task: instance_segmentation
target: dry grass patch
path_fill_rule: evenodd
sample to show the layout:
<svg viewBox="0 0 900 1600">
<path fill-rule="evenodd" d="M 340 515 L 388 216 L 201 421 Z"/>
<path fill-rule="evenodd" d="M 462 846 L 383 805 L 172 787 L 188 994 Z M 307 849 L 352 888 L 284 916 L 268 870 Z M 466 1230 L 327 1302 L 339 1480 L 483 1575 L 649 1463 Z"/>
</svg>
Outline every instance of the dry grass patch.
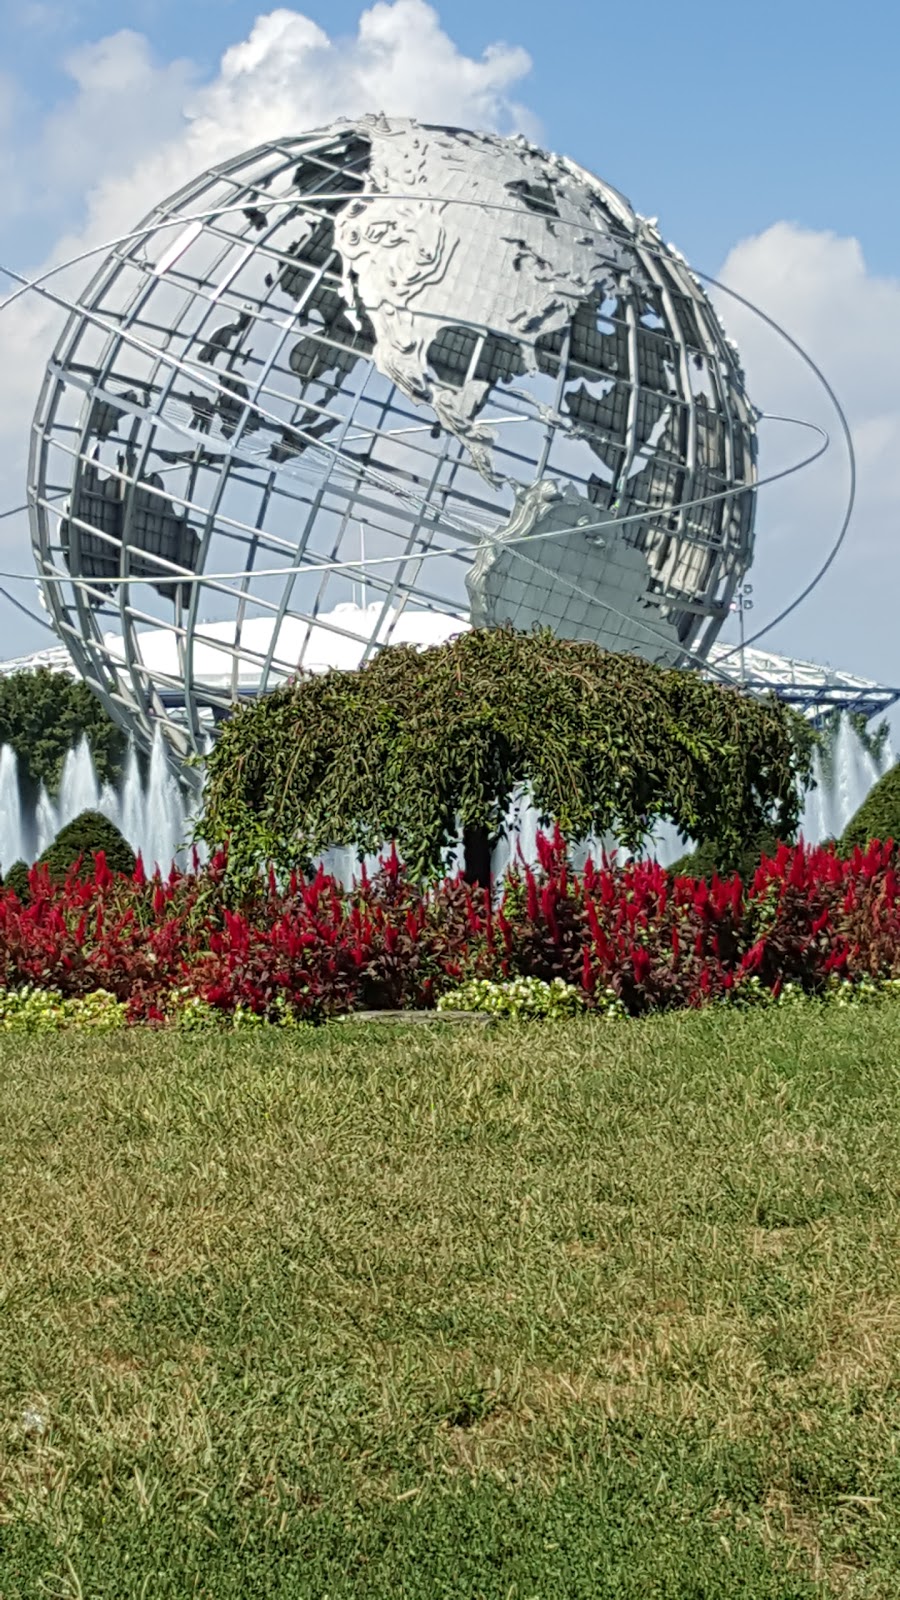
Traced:
<svg viewBox="0 0 900 1600">
<path fill-rule="evenodd" d="M 890 1530 L 900 1512 L 900 1299 L 900 1015 L 889 1010 L 825 1015 L 813 1008 L 786 1015 L 676 1017 L 639 1025 L 575 1024 L 502 1030 L 338 1029 L 283 1036 L 0 1041 L 0 1304 L 0 1597 L 19 1600 L 73 1570 L 85 1594 L 131 1599 L 134 1573 L 154 1560 L 173 1594 L 240 1594 L 238 1552 L 258 1552 L 260 1594 L 419 1594 L 412 1572 L 431 1571 L 430 1594 L 580 1594 L 800 1596 L 831 1593 L 843 1572 L 855 1595 L 900 1592 L 900 1560 Z M 402 1546 L 403 1585 L 391 1591 L 381 1536 Z M 31 1589 L 13 1586 L 23 1559 L 31 1563 Z M 294 1558 L 307 1576 L 276 1586 Z"/>
</svg>

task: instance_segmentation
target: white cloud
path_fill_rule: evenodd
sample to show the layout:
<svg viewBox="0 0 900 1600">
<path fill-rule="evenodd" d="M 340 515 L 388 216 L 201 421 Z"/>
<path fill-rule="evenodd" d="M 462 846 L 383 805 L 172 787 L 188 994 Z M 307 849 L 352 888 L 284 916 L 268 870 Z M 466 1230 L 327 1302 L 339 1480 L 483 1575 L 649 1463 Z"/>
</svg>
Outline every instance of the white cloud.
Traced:
<svg viewBox="0 0 900 1600">
<path fill-rule="evenodd" d="M 21 28 L 48 35 L 64 26 L 66 21 L 66 8 L 58 4 L 46 3 L 42 0 L 30 0 L 30 3 L 20 4 L 16 20 Z"/>
<path fill-rule="evenodd" d="M 155 60 L 144 35 L 124 29 L 97 42 L 79 47 L 66 58 L 64 66 L 76 92 L 46 118 L 33 159 L 47 201 L 59 203 L 65 198 L 81 212 L 86 194 L 94 198 L 116 179 L 127 179 L 145 158 L 149 146 L 177 136 L 184 124 L 184 104 L 197 77 L 191 62 L 182 59 L 162 64 Z"/>
<path fill-rule="evenodd" d="M 92 189 L 81 237 L 110 238 L 158 200 L 213 163 L 272 138 L 325 124 L 341 116 L 380 110 L 480 127 L 507 129 L 531 121 L 507 92 L 531 67 L 526 51 L 496 44 L 478 61 L 463 55 L 441 27 L 437 13 L 423 0 L 392 0 L 362 12 L 355 37 L 334 41 L 305 15 L 281 8 L 258 18 L 247 38 L 224 53 L 216 80 L 198 89 L 185 105 L 185 124 L 172 139 L 149 138 L 146 158 L 124 176 L 107 179 Z"/>
<path fill-rule="evenodd" d="M 900 281 L 871 274 L 858 240 L 781 222 L 732 249 L 720 275 L 723 281 L 781 323 L 822 369 L 847 414 L 856 452 L 858 476 L 856 506 L 845 546 L 815 594 L 765 643 L 795 654 L 805 653 L 894 682 L 900 673 L 896 644 L 896 600 L 900 566 L 898 511 L 900 504 L 900 407 L 896 379 L 897 351 L 900 347 Z M 834 440 L 826 458 L 785 485 L 761 491 L 754 581 L 759 622 L 775 614 L 812 576 L 836 535 L 846 501 L 847 469 L 835 413 L 796 356 L 744 308 L 722 297 L 721 311 L 744 356 L 751 395 L 762 409 L 809 418 L 827 429 Z M 762 470 L 805 452 L 811 435 L 768 423 L 763 429 Z"/>
<path fill-rule="evenodd" d="M 9 74 L 0 69 L 0 191 L 3 197 L 3 215 L 18 212 L 27 193 L 27 188 L 20 172 L 15 149 L 16 130 L 27 111 L 27 97 Z"/>
<path fill-rule="evenodd" d="M 212 81 L 200 84 L 189 61 L 158 63 L 141 34 L 125 30 L 74 51 L 64 63 L 74 88 L 29 142 L 9 152 L 29 200 L 29 211 L 56 212 L 60 234 L 45 265 L 64 261 L 131 228 L 158 201 L 213 163 L 271 138 L 328 123 L 339 116 L 381 111 L 492 129 L 538 131 L 528 113 L 511 98 L 511 91 L 530 69 L 529 56 L 519 47 L 494 44 L 477 60 L 462 53 L 441 26 L 437 12 L 423 0 L 382 0 L 361 13 L 355 35 L 333 39 L 301 12 L 281 8 L 258 17 L 247 37 L 227 50 Z M 60 314 L 33 296 L 18 302 L 15 315 L 0 315 L 0 368 L 5 372 L 0 407 L 0 503 L 21 499 L 25 478 L 26 427 Z M 0 524 L 0 538 L 26 562 L 22 525 Z M 90 263 L 52 282 L 73 294 L 90 274 Z M 19 218 L 14 235 L 18 267 L 28 258 Z"/>
<path fill-rule="evenodd" d="M 127 29 L 71 51 L 61 62 L 71 88 L 40 122 L 36 122 L 34 107 L 15 86 L 0 79 L 0 169 L 4 178 L 0 233 L 4 256 L 13 248 L 21 264 L 22 248 L 34 250 L 35 241 L 57 239 L 64 229 L 84 227 L 93 199 L 117 178 L 126 178 L 142 163 L 149 149 L 173 138 L 184 126 L 184 105 L 196 79 L 195 69 L 186 60 L 158 63 L 143 35 Z"/>
</svg>

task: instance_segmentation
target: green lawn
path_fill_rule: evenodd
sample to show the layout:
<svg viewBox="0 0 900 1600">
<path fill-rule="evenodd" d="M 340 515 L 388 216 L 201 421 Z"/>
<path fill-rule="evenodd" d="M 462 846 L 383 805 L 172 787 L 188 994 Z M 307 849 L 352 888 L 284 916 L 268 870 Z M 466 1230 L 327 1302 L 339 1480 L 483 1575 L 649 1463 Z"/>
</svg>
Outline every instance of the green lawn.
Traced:
<svg viewBox="0 0 900 1600">
<path fill-rule="evenodd" d="M 354 1027 L 221 1037 L 133 1033 L 0 1040 L 0 1597 L 4 1600 L 147 1600 L 370 1597 L 374 1600 L 570 1600 L 900 1596 L 900 1007 L 823 1013 L 813 1006 L 794 1011 L 499 1029 Z"/>
</svg>

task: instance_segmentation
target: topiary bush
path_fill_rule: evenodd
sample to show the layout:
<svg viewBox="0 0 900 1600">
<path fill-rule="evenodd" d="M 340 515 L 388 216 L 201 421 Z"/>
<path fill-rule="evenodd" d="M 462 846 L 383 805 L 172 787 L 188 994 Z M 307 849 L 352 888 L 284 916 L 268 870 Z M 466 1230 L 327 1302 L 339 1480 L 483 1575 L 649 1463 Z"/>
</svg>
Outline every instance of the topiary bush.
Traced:
<svg viewBox="0 0 900 1600">
<path fill-rule="evenodd" d="M 13 863 L 3 877 L 3 892 L 14 891 L 21 904 L 25 904 L 29 898 L 29 866 L 25 861 L 20 859 Z"/>
<path fill-rule="evenodd" d="M 102 851 L 111 872 L 132 876 L 135 870 L 136 858 L 134 852 L 117 827 L 109 819 L 99 812 L 87 810 L 66 825 L 39 858 L 37 866 L 46 867 L 53 882 L 63 882 L 77 860 L 82 858 L 85 869 L 90 872 L 96 854 Z"/>
<path fill-rule="evenodd" d="M 668 869 L 673 876 L 687 876 L 709 881 L 715 872 L 720 876 L 730 876 L 736 869 L 745 884 L 752 883 L 756 871 L 763 856 L 773 857 L 781 840 L 770 830 L 764 830 L 753 836 L 736 857 L 727 858 L 714 841 L 705 841 L 673 863 Z"/>
<path fill-rule="evenodd" d="M 886 840 L 891 839 L 900 841 L 900 763 L 893 766 L 874 786 L 860 808 L 849 822 L 840 841 L 840 853 L 850 853 L 855 846 L 864 848 L 870 839 Z"/>
</svg>

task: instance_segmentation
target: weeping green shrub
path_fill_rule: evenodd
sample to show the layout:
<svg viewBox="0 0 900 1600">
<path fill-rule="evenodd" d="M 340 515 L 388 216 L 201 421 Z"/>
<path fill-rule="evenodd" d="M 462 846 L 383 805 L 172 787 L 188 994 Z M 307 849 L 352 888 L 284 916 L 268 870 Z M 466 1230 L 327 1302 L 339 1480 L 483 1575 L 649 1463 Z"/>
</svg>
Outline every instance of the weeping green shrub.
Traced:
<svg viewBox="0 0 900 1600">
<path fill-rule="evenodd" d="M 557 823 L 570 844 L 611 830 L 634 849 L 660 817 L 669 817 L 687 836 L 714 837 L 722 857 L 739 853 L 743 842 L 768 824 L 789 836 L 797 826 L 798 786 L 808 776 L 809 756 L 798 731 L 803 721 L 774 699 L 756 699 L 688 672 L 661 668 L 635 655 L 607 653 L 590 642 L 561 639 L 545 628 L 527 634 L 504 628 L 469 631 L 428 650 L 399 645 L 381 650 L 360 669 L 303 676 L 242 708 L 225 723 L 209 759 L 201 835 L 212 849 L 228 840 L 230 870 L 253 872 L 270 861 L 282 872 L 307 865 L 332 844 L 353 844 L 362 852 L 375 851 L 392 838 L 413 878 L 440 875 L 462 824 L 466 877 L 487 884 L 491 857 L 515 791 L 528 787 L 540 816 Z"/>
</svg>

